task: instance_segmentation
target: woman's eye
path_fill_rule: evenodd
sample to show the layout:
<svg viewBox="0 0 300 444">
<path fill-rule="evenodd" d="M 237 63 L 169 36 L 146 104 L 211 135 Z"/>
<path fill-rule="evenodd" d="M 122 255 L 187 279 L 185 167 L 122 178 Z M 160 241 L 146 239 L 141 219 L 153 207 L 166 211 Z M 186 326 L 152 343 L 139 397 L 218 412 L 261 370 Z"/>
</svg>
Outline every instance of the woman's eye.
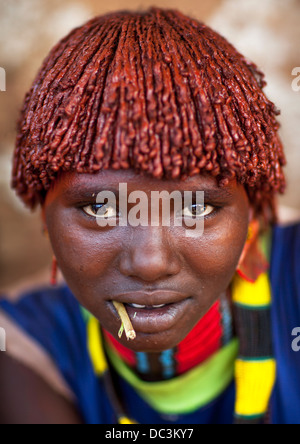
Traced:
<svg viewBox="0 0 300 444">
<path fill-rule="evenodd" d="M 118 217 L 118 212 L 116 208 L 110 205 L 106 204 L 91 204 L 84 207 L 83 206 L 83 211 L 88 215 L 97 218 L 109 219 Z"/>
<path fill-rule="evenodd" d="M 191 218 L 195 218 L 208 216 L 210 214 L 214 211 L 214 207 L 210 205 L 197 204 L 193 204 L 188 206 L 187 206 L 181 211 L 181 215 L 182 217 Z"/>
</svg>

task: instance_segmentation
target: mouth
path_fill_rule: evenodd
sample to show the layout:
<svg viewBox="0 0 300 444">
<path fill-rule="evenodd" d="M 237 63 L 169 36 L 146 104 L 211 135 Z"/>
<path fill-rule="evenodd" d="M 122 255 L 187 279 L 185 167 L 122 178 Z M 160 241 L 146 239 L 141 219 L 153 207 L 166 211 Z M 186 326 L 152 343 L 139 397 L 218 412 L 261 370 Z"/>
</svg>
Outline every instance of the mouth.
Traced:
<svg viewBox="0 0 300 444">
<path fill-rule="evenodd" d="M 167 305 L 167 304 L 152 305 L 152 306 L 143 305 L 132 303 L 130 303 L 126 305 L 129 307 L 131 307 L 137 309 L 148 309 L 148 310 L 161 308 Z"/>
<path fill-rule="evenodd" d="M 140 292 L 135 292 L 117 295 L 115 300 L 124 304 L 129 317 L 136 332 L 149 334 L 158 333 L 168 330 L 176 326 L 180 320 L 185 314 L 189 304 L 191 303 L 191 297 L 183 293 L 166 291 L 157 291 L 152 293 Z M 116 311 L 114 310 L 112 301 L 108 304 L 114 312 L 114 316 L 118 318 Z"/>
</svg>

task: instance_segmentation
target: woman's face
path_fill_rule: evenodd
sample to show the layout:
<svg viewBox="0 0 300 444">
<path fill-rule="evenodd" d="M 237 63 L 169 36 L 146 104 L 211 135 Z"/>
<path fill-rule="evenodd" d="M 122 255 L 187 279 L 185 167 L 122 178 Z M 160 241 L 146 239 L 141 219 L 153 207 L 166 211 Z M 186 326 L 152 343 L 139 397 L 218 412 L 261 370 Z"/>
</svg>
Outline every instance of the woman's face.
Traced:
<svg viewBox="0 0 300 444">
<path fill-rule="evenodd" d="M 120 342 L 136 351 L 157 352 L 177 346 L 228 287 L 236 269 L 246 238 L 249 219 L 249 202 L 244 188 L 233 181 L 225 188 L 218 187 L 215 179 L 209 176 L 193 176 L 184 181 L 176 180 L 162 180 L 140 175 L 131 170 L 103 170 L 96 174 L 64 173 L 47 194 L 44 210 L 45 220 L 58 264 L 70 288 L 77 300 L 99 320 L 103 328 L 117 338 L 120 327 L 120 321 L 112 302 L 116 301 L 124 303 L 138 337 L 133 341 L 127 341 L 124 334 Z M 179 227 L 171 217 L 170 227 L 160 219 L 156 226 L 151 226 L 151 191 L 179 191 L 182 195 L 184 191 L 204 191 L 205 207 L 190 205 L 179 209 L 171 205 L 171 215 L 175 212 L 177 220 L 183 216 L 204 217 L 204 230 L 201 236 L 189 237 L 184 222 Z M 130 222 L 121 227 L 120 220 L 124 220 L 124 213 L 118 213 L 118 198 L 119 183 L 126 183 L 128 195 L 137 189 L 148 196 L 149 226 L 134 226 Z M 98 192 L 107 190 L 112 191 L 116 197 L 117 208 L 108 205 L 104 207 L 96 202 Z M 99 227 L 99 209 L 105 208 L 107 217 L 117 217 L 115 226 Z M 127 212 L 134 211 L 136 204 L 128 203 Z"/>
</svg>

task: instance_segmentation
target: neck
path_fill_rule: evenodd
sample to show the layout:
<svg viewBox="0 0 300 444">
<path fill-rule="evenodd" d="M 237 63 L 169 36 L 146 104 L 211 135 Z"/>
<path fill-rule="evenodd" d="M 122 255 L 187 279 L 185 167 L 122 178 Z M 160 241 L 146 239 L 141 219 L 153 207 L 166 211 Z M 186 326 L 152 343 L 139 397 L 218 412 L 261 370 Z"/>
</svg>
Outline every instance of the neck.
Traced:
<svg viewBox="0 0 300 444">
<path fill-rule="evenodd" d="M 158 353 L 152 353 L 134 352 L 121 344 L 107 332 L 104 330 L 104 335 L 107 342 L 118 354 L 126 364 L 132 368 L 137 373 L 141 379 L 149 381 L 156 381 L 170 379 L 186 372 L 199 365 L 215 353 L 224 345 L 228 343 L 232 337 L 231 316 L 230 307 L 225 294 L 218 300 L 192 330 L 183 341 L 174 348 Z"/>
</svg>

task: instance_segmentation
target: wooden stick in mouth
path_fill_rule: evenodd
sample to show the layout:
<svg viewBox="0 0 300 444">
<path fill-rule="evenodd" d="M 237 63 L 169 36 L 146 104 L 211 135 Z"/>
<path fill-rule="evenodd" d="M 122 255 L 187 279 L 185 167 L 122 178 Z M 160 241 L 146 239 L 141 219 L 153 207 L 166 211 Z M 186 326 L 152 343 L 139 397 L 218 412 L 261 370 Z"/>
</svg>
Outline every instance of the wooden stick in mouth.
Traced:
<svg viewBox="0 0 300 444">
<path fill-rule="evenodd" d="M 125 307 L 124 304 L 119 302 L 113 301 L 113 304 L 121 320 L 122 323 L 118 335 L 120 339 L 122 335 L 124 330 L 127 338 L 127 340 L 134 340 L 136 337 L 136 333 L 134 329 L 133 328 L 132 324 Z"/>
</svg>

